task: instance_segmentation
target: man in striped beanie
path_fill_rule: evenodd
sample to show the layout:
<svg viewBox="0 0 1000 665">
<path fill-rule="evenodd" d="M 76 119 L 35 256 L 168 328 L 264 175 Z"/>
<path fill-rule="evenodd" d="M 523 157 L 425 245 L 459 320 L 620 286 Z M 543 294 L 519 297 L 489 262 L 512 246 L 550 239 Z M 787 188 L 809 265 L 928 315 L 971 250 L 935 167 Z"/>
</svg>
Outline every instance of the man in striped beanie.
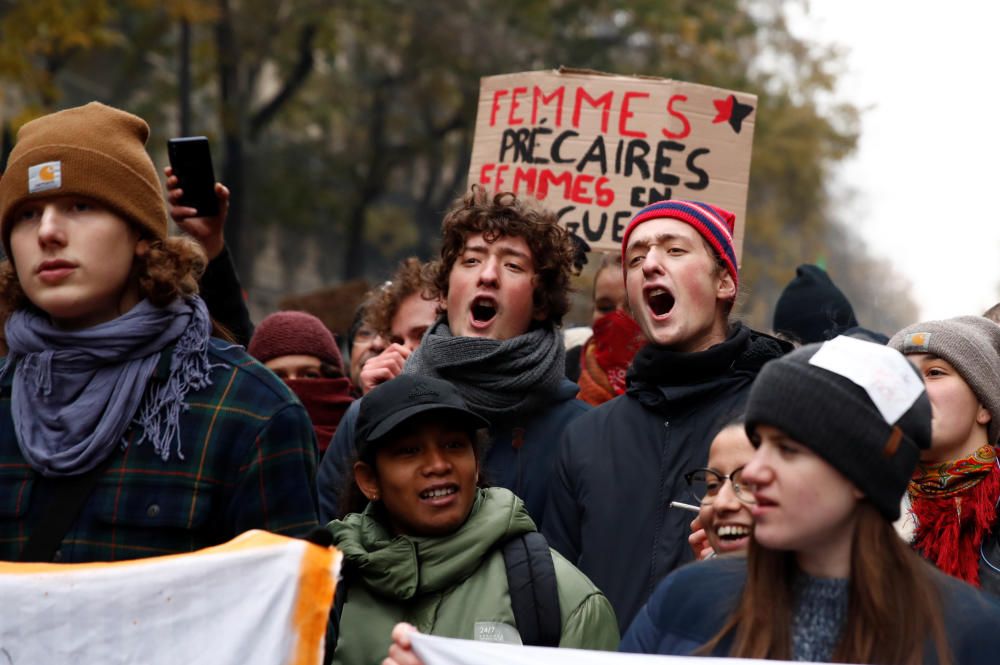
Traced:
<svg viewBox="0 0 1000 665">
<path fill-rule="evenodd" d="M 738 291 L 739 271 L 733 244 L 734 214 L 710 204 L 668 199 L 640 209 L 626 229 L 622 245 L 622 262 L 628 304 L 648 343 L 636 355 L 628 371 L 626 393 L 581 416 L 566 428 L 543 530 L 551 545 L 577 565 L 610 599 L 624 631 L 659 579 L 694 556 L 687 546 L 691 515 L 667 508 L 673 499 L 685 500 L 684 472 L 706 465 L 710 435 L 741 410 L 753 380 L 765 362 L 790 350 L 792 346 L 728 320 Z"/>
</svg>

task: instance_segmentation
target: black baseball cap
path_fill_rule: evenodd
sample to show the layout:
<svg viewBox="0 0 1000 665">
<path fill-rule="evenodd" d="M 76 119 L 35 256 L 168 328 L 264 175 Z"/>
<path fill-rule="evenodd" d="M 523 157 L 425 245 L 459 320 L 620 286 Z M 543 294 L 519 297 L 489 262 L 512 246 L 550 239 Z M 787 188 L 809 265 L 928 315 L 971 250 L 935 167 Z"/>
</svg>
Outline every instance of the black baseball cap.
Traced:
<svg viewBox="0 0 1000 665">
<path fill-rule="evenodd" d="M 373 445 L 419 414 L 435 411 L 452 423 L 471 430 L 490 427 L 488 421 L 470 410 L 456 388 L 449 382 L 435 378 L 403 374 L 374 388 L 362 398 L 356 427 L 355 444 L 358 455 L 362 457 L 373 449 Z"/>
</svg>

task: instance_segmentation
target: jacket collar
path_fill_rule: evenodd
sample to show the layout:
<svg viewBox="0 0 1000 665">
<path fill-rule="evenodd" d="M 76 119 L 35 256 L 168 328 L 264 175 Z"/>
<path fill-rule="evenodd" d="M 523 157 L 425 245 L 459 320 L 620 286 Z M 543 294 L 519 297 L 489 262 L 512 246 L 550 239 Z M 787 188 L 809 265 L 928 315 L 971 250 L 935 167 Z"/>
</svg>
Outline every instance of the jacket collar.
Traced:
<svg viewBox="0 0 1000 665">
<path fill-rule="evenodd" d="M 356 513 L 327 525 L 334 537 L 334 545 L 344 553 L 345 576 L 356 574 L 365 585 L 378 594 L 400 600 L 407 600 L 426 593 L 441 592 L 461 582 L 475 572 L 489 552 L 513 537 L 536 530 L 520 499 L 504 488 L 479 489 L 470 517 L 455 533 L 440 537 L 412 537 L 392 534 L 377 517 L 379 511 L 370 504 L 363 513 Z"/>
</svg>

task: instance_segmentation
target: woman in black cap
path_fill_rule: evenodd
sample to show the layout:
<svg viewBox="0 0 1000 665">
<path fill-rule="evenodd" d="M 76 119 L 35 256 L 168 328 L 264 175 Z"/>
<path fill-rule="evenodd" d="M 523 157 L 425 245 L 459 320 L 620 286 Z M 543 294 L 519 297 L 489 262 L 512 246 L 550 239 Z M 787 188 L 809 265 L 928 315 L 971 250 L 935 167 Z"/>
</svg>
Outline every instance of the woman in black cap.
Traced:
<svg viewBox="0 0 1000 665">
<path fill-rule="evenodd" d="M 504 488 L 479 488 L 480 448 L 477 433 L 489 424 L 471 411 L 451 383 L 437 379 L 404 374 L 372 389 L 361 402 L 355 440 L 358 461 L 354 464 L 354 477 L 362 498 L 357 511 L 329 524 L 335 546 L 344 553 L 343 583 L 337 589 L 339 609 L 335 608 L 334 662 L 363 665 L 382 661 L 389 646 L 392 627 L 399 621 L 409 621 L 423 632 L 442 636 L 521 644 L 535 641 L 516 610 L 505 544 L 530 547 L 524 536 L 538 534 L 520 499 Z M 618 644 L 617 622 L 609 602 L 580 571 L 541 543 L 548 569 L 554 572 L 552 615 L 558 616 L 550 645 L 611 650 Z M 541 586 L 533 591 L 545 602 Z"/>
<path fill-rule="evenodd" d="M 746 430 L 756 449 L 737 490 L 752 509 L 756 525 L 746 560 L 716 559 L 680 569 L 663 581 L 627 631 L 620 650 L 633 652 L 860 663 L 993 663 L 1000 652 L 1000 611 L 970 586 L 943 575 L 913 552 L 895 533 L 892 524 L 921 450 L 931 446 L 930 405 L 918 375 L 898 351 L 842 336 L 826 343 L 806 346 L 765 366 L 752 388 L 747 405 Z"/>
</svg>

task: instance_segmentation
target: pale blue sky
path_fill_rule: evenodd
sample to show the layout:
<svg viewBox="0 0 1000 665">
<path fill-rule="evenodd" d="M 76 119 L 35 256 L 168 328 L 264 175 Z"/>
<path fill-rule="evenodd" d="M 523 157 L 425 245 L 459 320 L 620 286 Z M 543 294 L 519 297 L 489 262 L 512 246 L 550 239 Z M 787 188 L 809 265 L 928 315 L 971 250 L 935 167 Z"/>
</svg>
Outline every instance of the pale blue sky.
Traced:
<svg viewBox="0 0 1000 665">
<path fill-rule="evenodd" d="M 798 3 L 788 3 L 796 33 L 847 47 L 847 73 L 842 79 L 838 95 L 864 109 L 861 139 L 856 156 L 844 164 L 835 187 L 851 188 L 858 194 L 844 217 L 867 241 L 873 253 L 890 261 L 910 282 L 923 319 L 977 314 L 1000 299 L 1000 208 L 996 192 L 1000 191 L 1000 78 L 1000 3 L 971 0 L 874 0 L 810 0 L 803 15 Z"/>
</svg>

